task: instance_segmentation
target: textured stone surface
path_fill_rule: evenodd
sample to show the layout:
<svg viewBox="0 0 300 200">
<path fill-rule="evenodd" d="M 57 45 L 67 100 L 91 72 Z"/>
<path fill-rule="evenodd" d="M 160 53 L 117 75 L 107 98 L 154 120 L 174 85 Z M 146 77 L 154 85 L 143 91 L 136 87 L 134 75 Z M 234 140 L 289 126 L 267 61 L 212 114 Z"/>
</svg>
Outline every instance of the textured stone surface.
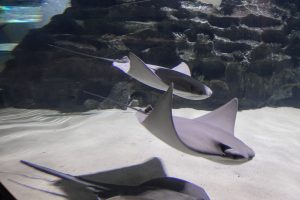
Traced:
<svg viewBox="0 0 300 200">
<path fill-rule="evenodd" d="M 97 102 L 91 101 L 85 102 L 92 97 L 82 93 L 84 89 L 106 96 L 110 96 L 125 103 L 128 96 L 138 99 L 141 105 L 152 104 L 158 99 L 160 92 L 139 83 L 112 67 L 110 63 L 72 54 L 46 46 L 50 43 L 86 53 L 113 58 L 120 58 L 130 51 L 135 53 L 146 62 L 171 67 L 184 60 L 189 65 L 192 72 L 192 76 L 210 86 L 214 91 L 213 97 L 199 102 L 186 101 L 175 97 L 175 107 L 181 107 L 214 108 L 234 97 L 238 97 L 242 108 L 252 108 L 264 106 L 293 106 L 300 107 L 300 80 L 299 76 L 300 70 L 300 29 L 299 1 L 295 0 L 282 1 L 278 0 L 223 0 L 220 9 L 194 0 L 181 1 L 167 0 L 155 0 L 130 3 L 124 0 L 72 0 L 72 7 L 68 8 L 63 14 L 53 17 L 50 23 L 41 29 L 31 31 L 22 42 L 14 51 L 15 58 L 9 61 L 5 69 L 1 74 L 0 83 L 6 104 L 18 106 L 47 107 L 55 108 L 96 106 Z M 99 102 L 100 108 L 112 108 L 111 103 Z M 130 84 L 130 88 L 124 85 Z"/>
</svg>

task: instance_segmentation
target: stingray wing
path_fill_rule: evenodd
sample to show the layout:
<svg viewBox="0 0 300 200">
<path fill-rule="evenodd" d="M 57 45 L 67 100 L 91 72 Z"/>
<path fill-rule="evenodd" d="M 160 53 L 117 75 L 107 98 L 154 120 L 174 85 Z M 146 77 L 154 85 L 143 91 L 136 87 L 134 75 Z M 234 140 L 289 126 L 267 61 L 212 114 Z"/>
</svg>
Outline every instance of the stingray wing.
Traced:
<svg viewBox="0 0 300 200">
<path fill-rule="evenodd" d="M 164 142 L 176 149 L 189 154 L 198 154 L 184 144 L 179 137 L 175 128 L 172 115 L 172 102 L 173 88 L 173 84 L 171 84 L 167 92 L 162 96 L 153 110 L 148 116 L 145 114 L 138 112 L 137 116 L 140 122 L 153 134 Z"/>
<path fill-rule="evenodd" d="M 125 73 L 128 73 L 129 71 L 130 66 L 128 65 L 130 65 L 129 62 L 123 63 L 115 61 L 115 62 L 112 63 L 112 65 Z"/>
<path fill-rule="evenodd" d="M 161 90 L 167 90 L 168 86 L 148 67 L 143 61 L 134 54 L 129 52 L 130 66 L 128 73 L 131 76 L 135 79 L 151 87 Z"/>
<path fill-rule="evenodd" d="M 181 62 L 180 64 L 173 68 L 171 69 L 173 70 L 189 76 L 191 76 L 191 72 L 188 66 L 185 62 Z"/>
<path fill-rule="evenodd" d="M 173 85 L 172 83 L 168 90 L 161 98 L 158 103 L 154 108 L 152 112 L 148 115 L 138 112 L 137 116 L 140 122 L 154 135 L 160 139 L 167 144 L 178 150 L 192 155 L 199 156 L 202 154 L 201 156 L 207 155 L 222 156 L 224 155 L 220 147 L 218 142 L 211 137 L 209 133 L 216 130 L 213 128 L 209 127 L 205 124 L 196 122 L 196 120 L 179 117 L 172 117 L 172 97 Z"/>
<path fill-rule="evenodd" d="M 230 101 L 224 105 L 213 111 L 203 116 L 193 119 L 193 121 L 198 122 L 205 123 L 223 130 L 225 132 L 234 135 L 234 128 L 236 119 L 236 115 L 238 110 L 238 100 L 239 99 L 235 98 Z"/>
</svg>

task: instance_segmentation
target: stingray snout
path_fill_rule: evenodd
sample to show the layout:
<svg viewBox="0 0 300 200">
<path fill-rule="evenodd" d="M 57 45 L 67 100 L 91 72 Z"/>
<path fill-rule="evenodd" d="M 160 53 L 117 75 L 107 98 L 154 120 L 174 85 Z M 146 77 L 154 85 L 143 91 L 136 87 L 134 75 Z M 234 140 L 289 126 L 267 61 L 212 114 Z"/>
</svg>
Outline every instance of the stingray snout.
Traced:
<svg viewBox="0 0 300 200">
<path fill-rule="evenodd" d="M 229 157 L 235 160 L 250 160 L 254 157 L 254 153 L 253 151 L 251 152 L 240 152 L 234 149 L 229 149 L 224 151 L 226 157 Z"/>
<path fill-rule="evenodd" d="M 213 92 L 212 91 L 208 86 L 204 85 L 205 94 L 208 96 L 206 97 L 208 97 L 212 96 Z"/>
</svg>

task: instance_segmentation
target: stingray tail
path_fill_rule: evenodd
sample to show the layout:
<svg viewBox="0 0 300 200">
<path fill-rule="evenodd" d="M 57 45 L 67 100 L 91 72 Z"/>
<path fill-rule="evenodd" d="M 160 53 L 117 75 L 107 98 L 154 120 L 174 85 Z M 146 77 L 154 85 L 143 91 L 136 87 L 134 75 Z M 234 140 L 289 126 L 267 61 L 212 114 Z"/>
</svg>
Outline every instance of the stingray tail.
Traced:
<svg viewBox="0 0 300 200">
<path fill-rule="evenodd" d="M 87 91 L 84 90 L 83 92 L 92 96 L 94 96 L 101 99 L 106 100 L 108 100 L 116 104 L 117 105 L 124 107 L 129 108 L 138 112 L 140 112 L 144 113 L 143 111 L 132 106 L 121 103 L 108 97 L 100 96 L 102 95 L 97 94 Z"/>
<path fill-rule="evenodd" d="M 97 192 L 105 190 L 109 190 L 110 189 L 104 186 L 96 185 L 80 179 L 74 176 L 57 171 L 52 169 L 35 164 L 27 161 L 21 160 L 21 164 L 22 163 L 39 171 L 55 176 L 65 180 L 67 180 L 78 183 L 82 185 L 84 185 L 89 189 L 95 192 Z"/>
<path fill-rule="evenodd" d="M 47 44 L 50 46 L 54 48 L 62 50 L 66 52 L 68 52 L 74 54 L 83 56 L 97 59 L 110 62 L 115 62 L 116 60 L 117 59 L 113 59 L 97 56 L 91 55 L 84 53 L 72 50 L 62 47 L 51 44 Z"/>
</svg>

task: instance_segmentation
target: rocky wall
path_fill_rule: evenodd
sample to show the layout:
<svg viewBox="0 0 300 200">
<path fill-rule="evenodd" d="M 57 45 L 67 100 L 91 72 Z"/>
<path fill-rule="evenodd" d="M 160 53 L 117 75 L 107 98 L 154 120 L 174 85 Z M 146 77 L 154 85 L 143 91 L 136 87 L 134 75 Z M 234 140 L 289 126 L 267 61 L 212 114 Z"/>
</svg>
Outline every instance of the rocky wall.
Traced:
<svg viewBox="0 0 300 200">
<path fill-rule="evenodd" d="M 53 44 L 93 55 L 115 58 L 120 58 L 131 51 L 139 56 L 147 63 L 160 65 L 171 68 L 183 60 L 189 65 L 192 72 L 192 76 L 208 85 L 214 92 L 212 97 L 203 101 L 188 101 L 175 97 L 175 107 L 215 108 L 234 97 L 239 97 L 241 108 L 255 108 L 265 106 L 289 106 L 300 107 L 300 33 L 299 2 L 295 0 L 284 1 L 276 0 L 224 0 L 219 8 L 193 0 L 184 1 L 164 0 L 135 1 L 117 0 L 72 0 L 72 6 L 62 14 L 54 16 L 49 24 L 40 29 L 32 30 L 14 51 L 14 59 L 7 62 L 5 70 L 1 73 L 0 86 L 4 91 L 6 104 L 24 107 L 40 107 L 62 109 L 68 108 L 72 109 L 76 108 L 81 109 L 95 104 L 87 103 L 92 97 L 82 92 L 86 90 L 116 99 L 124 103 L 134 99 L 137 105 L 154 104 L 161 92 L 143 85 L 137 82 L 111 66 L 111 63 L 69 53 L 47 46 Z M 112 104 L 102 103 L 100 108 L 112 108 Z"/>
</svg>

